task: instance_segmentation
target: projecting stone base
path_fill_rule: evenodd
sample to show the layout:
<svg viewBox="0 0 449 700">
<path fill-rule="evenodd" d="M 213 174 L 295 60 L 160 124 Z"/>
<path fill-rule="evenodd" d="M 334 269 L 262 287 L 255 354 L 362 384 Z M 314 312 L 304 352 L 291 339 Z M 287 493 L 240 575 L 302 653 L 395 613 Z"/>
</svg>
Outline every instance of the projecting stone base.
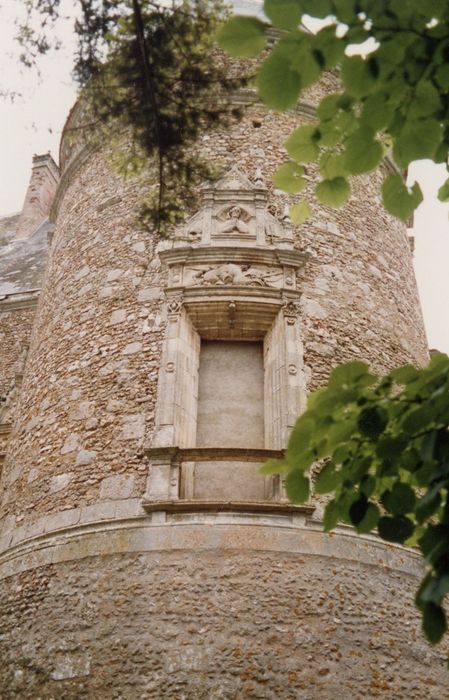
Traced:
<svg viewBox="0 0 449 700">
<path fill-rule="evenodd" d="M 420 569 L 416 555 L 398 547 L 386 547 L 373 538 L 357 538 L 343 531 L 330 537 L 303 516 L 204 514 L 174 514 L 154 513 L 160 524 L 146 519 L 68 529 L 58 535 L 38 538 L 11 551 L 6 565 L 19 572 L 2 580 L 0 694 L 3 700 L 19 699 L 110 700 L 223 700 L 256 698 L 278 700 L 366 700 L 370 698 L 439 700 L 446 696 L 448 679 L 442 648 L 432 649 L 423 641 L 412 599 Z"/>
</svg>

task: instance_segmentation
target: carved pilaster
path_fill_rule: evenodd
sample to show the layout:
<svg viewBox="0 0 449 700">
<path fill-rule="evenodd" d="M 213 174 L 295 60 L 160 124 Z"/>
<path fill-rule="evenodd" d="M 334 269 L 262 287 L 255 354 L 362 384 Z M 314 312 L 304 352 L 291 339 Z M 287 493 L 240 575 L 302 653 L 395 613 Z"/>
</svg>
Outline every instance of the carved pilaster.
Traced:
<svg viewBox="0 0 449 700">
<path fill-rule="evenodd" d="M 178 295 L 174 296 L 167 297 L 167 316 L 169 321 L 174 322 L 178 321 L 183 308 L 184 299 L 182 295 Z"/>
</svg>

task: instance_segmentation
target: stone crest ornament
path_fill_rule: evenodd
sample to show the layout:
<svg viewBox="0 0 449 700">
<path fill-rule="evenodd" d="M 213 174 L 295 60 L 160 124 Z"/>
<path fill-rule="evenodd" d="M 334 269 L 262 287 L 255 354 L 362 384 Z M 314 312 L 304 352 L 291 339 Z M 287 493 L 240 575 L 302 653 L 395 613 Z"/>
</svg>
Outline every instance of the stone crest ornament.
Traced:
<svg viewBox="0 0 449 700">
<path fill-rule="evenodd" d="M 271 247 L 289 249 L 293 248 L 292 227 L 290 221 L 279 215 L 276 206 L 268 203 L 268 192 L 263 183 L 260 169 L 256 171 L 254 183 L 234 165 L 217 183 L 207 183 L 202 190 L 202 203 L 200 209 L 182 225 L 175 230 L 174 246 L 243 246 L 254 245 L 258 247 Z"/>
</svg>

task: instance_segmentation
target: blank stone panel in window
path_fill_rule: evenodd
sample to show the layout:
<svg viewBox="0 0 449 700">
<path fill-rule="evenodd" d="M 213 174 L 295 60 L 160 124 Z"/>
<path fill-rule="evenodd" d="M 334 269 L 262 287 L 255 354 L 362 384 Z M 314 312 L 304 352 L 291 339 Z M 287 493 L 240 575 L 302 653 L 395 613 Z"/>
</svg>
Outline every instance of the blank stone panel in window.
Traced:
<svg viewBox="0 0 449 700">
<path fill-rule="evenodd" d="M 262 342 L 202 341 L 200 358 L 196 447 L 264 448 L 264 383 L 263 346 Z M 259 465 L 245 462 L 215 462 L 197 463 L 195 467 L 195 498 L 241 500 L 251 499 L 264 500 L 264 479 L 258 472 Z"/>
</svg>

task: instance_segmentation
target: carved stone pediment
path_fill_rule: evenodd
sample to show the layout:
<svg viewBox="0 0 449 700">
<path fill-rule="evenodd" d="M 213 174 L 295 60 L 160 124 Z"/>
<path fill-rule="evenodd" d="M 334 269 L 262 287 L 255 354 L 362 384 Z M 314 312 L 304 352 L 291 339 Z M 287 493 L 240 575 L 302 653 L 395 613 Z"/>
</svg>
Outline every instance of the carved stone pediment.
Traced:
<svg viewBox="0 0 449 700">
<path fill-rule="evenodd" d="M 241 246 L 254 245 L 261 247 L 292 248 L 293 243 L 292 238 L 291 224 L 288 217 L 280 217 L 274 206 L 268 204 L 268 193 L 262 182 L 260 175 L 256 174 L 255 182 L 251 182 L 235 165 L 217 183 L 205 185 L 202 191 L 201 209 L 175 231 L 175 245 L 183 245 L 187 244 L 205 246 Z"/>
</svg>

